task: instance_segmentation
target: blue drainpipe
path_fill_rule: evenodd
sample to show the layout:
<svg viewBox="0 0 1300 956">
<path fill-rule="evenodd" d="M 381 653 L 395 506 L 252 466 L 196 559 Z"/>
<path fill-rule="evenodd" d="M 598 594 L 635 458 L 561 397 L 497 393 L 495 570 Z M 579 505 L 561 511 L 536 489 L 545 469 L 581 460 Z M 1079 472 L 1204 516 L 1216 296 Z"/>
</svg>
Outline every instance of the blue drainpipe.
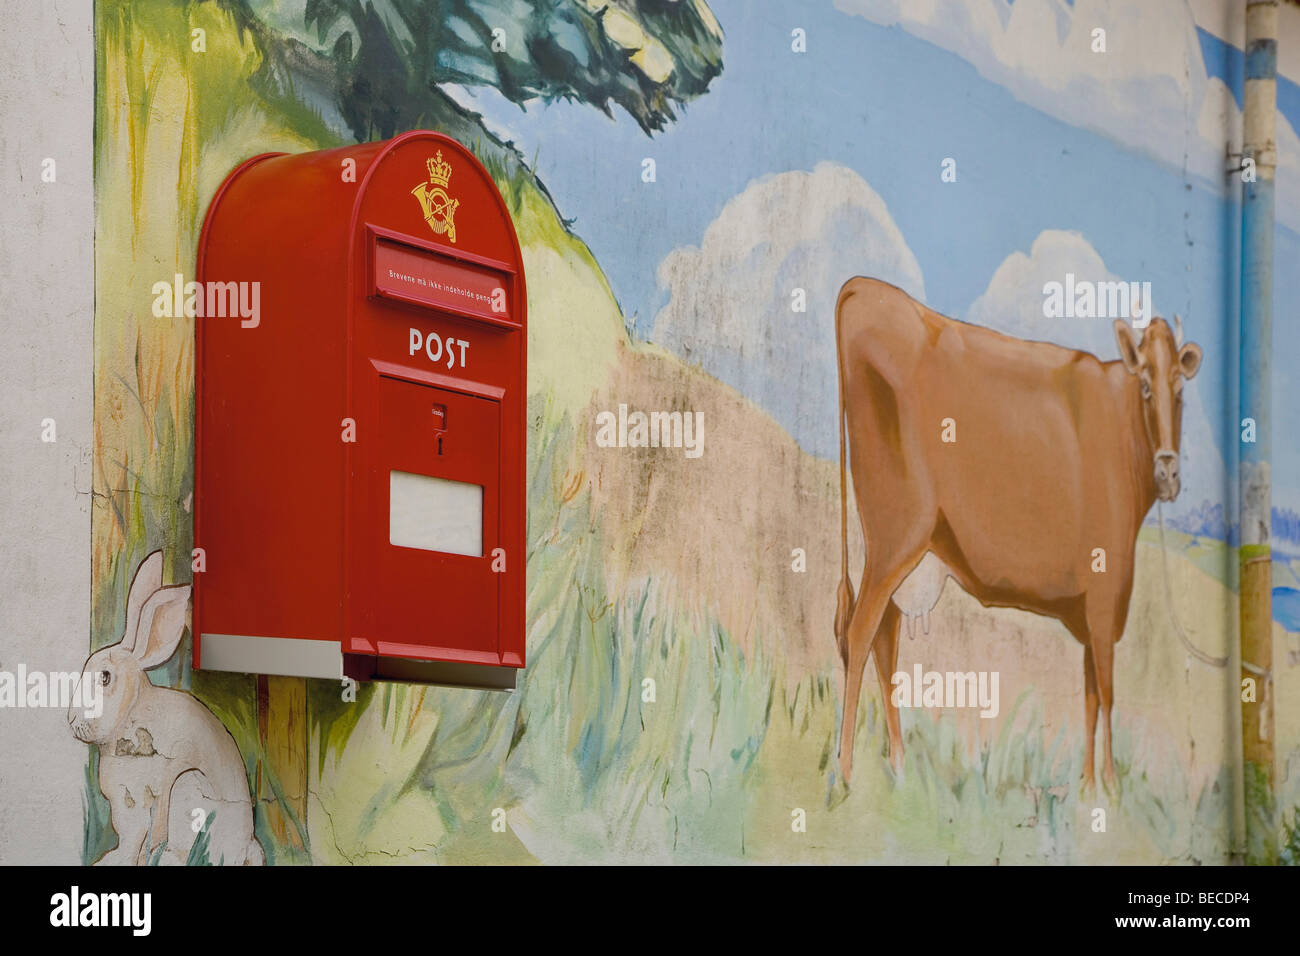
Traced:
<svg viewBox="0 0 1300 956">
<path fill-rule="evenodd" d="M 1275 813 L 1272 660 L 1271 555 L 1271 382 L 1272 278 L 1273 266 L 1276 79 L 1278 0 L 1249 0 L 1246 11 L 1245 85 L 1243 107 L 1243 159 L 1254 163 L 1243 162 L 1240 376 L 1239 395 L 1242 436 L 1239 470 L 1240 518 L 1240 641 L 1242 668 L 1242 757 L 1246 863 L 1271 864 L 1277 860 L 1277 833 Z M 1254 421 L 1254 440 L 1249 442 L 1246 418 Z"/>
</svg>

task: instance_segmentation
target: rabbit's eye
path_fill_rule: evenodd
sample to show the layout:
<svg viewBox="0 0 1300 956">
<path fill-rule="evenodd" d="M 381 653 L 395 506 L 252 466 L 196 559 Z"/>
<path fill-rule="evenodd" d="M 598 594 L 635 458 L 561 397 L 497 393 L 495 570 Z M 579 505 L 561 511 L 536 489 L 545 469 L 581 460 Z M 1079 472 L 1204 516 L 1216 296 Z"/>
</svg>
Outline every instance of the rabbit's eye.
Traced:
<svg viewBox="0 0 1300 956">
<path fill-rule="evenodd" d="M 107 686 L 111 680 L 111 673 L 107 670 L 102 670 L 99 675 L 101 686 Z"/>
</svg>

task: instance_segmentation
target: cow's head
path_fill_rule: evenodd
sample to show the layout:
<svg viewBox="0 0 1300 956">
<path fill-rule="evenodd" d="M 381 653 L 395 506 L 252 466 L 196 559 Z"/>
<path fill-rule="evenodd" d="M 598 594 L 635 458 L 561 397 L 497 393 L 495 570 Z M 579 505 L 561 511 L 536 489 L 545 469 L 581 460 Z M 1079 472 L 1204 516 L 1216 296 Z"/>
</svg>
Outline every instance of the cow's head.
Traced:
<svg viewBox="0 0 1300 956">
<path fill-rule="evenodd" d="M 1120 354 L 1124 367 L 1135 379 L 1141 398 L 1146 435 L 1154 452 L 1153 468 L 1157 499 L 1164 501 L 1175 500 L 1180 488 L 1179 459 L 1184 380 L 1192 378 L 1200 367 L 1202 350 L 1194 343 L 1181 344 L 1181 323 L 1175 318 L 1179 328 L 1177 337 L 1162 318 L 1153 318 L 1141 338 L 1124 320 L 1115 320 L 1114 327 Z"/>
</svg>

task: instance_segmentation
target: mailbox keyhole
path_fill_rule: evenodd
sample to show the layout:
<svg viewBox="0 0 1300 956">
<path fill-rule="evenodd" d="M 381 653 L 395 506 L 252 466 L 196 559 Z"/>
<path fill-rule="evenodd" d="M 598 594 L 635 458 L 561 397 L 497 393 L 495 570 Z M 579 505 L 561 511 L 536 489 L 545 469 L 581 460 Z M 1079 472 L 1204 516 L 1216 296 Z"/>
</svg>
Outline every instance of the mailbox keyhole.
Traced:
<svg viewBox="0 0 1300 956">
<path fill-rule="evenodd" d="M 445 431 L 447 422 L 447 410 L 445 405 L 435 404 L 432 408 L 432 412 L 435 422 L 435 433 L 437 437 L 437 453 L 439 456 L 443 455 L 443 435 Z"/>
</svg>

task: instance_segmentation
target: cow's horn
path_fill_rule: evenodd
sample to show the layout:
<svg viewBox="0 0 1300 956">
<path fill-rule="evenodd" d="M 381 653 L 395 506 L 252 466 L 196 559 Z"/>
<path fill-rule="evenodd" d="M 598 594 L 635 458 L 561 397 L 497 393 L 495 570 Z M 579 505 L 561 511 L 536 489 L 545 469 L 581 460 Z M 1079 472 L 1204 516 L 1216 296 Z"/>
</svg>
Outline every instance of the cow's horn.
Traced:
<svg viewBox="0 0 1300 956">
<path fill-rule="evenodd" d="M 1179 315 L 1176 312 L 1173 317 L 1176 331 L 1176 345 L 1180 347 L 1183 343 L 1183 329 L 1181 319 Z"/>
</svg>

